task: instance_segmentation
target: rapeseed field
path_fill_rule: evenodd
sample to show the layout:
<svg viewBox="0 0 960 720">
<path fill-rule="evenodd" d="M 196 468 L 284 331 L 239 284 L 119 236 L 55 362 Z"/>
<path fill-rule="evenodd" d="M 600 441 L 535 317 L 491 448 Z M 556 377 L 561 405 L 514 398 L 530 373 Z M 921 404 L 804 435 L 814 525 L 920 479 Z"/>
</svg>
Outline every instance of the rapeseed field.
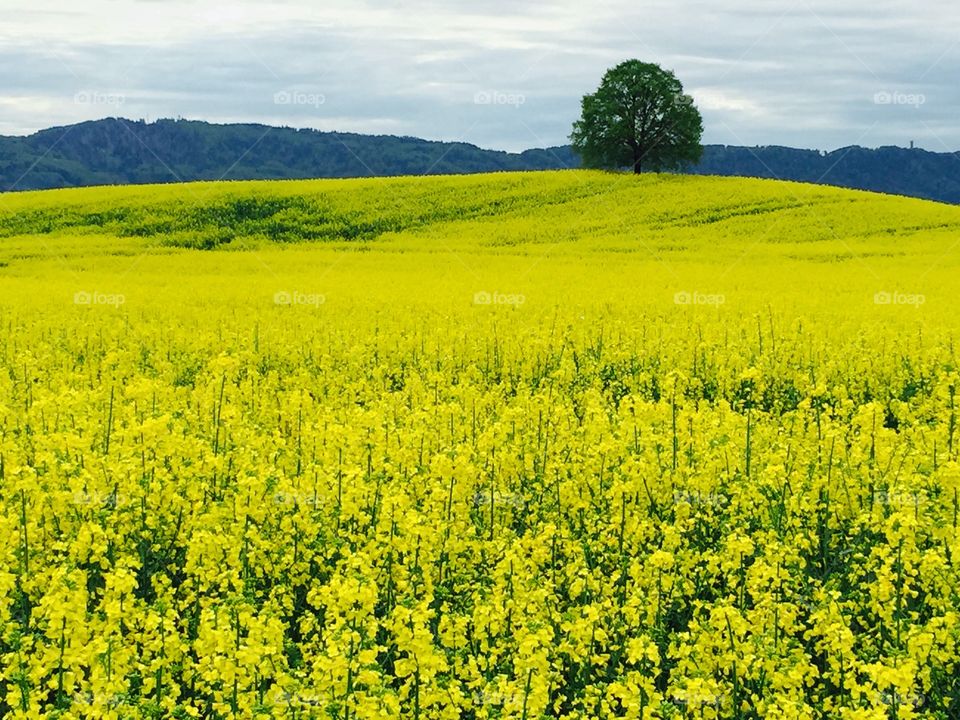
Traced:
<svg viewBox="0 0 960 720">
<path fill-rule="evenodd" d="M 772 181 L 574 172 L 376 180 L 216 183 L 55 191 L 0 195 L 0 717 L 15 718 L 577 719 L 954 720 L 960 716 L 960 594 L 958 370 L 960 207 L 830 188 Z"/>
</svg>

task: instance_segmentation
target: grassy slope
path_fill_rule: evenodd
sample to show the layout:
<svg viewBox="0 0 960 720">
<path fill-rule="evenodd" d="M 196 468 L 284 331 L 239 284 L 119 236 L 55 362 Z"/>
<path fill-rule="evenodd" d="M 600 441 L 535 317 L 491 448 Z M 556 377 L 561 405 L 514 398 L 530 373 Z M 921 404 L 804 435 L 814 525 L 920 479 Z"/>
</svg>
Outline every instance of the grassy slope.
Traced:
<svg viewBox="0 0 960 720">
<path fill-rule="evenodd" d="M 508 173 L 476 176 L 351 180 L 210 183 L 85 189 L 12 194 L 0 197 L 0 237 L 9 238 L 25 235 L 90 234 L 142 239 L 147 244 L 206 247 L 253 239 L 288 242 L 307 240 L 371 240 L 388 233 L 428 231 L 447 234 L 464 231 L 463 220 L 476 221 L 469 226 L 483 235 L 482 244 L 535 245 L 546 231 L 550 242 L 588 239 L 615 242 L 633 238 L 740 239 L 767 234 L 771 240 L 792 242 L 910 235 L 922 230 L 955 231 L 960 224 L 960 209 L 917 200 L 805 184 L 746 179 L 647 175 L 639 178 L 583 171 Z"/>
<path fill-rule="evenodd" d="M 270 309 L 273 293 L 292 286 L 328 295 L 328 308 L 405 303 L 470 308 L 473 293 L 486 289 L 525 294 L 529 308 L 601 307 L 603 302 L 624 303 L 645 315 L 686 311 L 673 305 L 674 293 L 698 291 L 725 295 L 727 311 L 754 312 L 773 307 L 841 316 L 854 305 L 887 323 L 872 299 L 877 292 L 923 293 L 929 300 L 913 319 L 952 319 L 955 255 L 951 251 L 960 229 L 960 208 L 929 202 L 819 186 L 761 180 L 649 175 L 637 177 L 582 171 L 391 179 L 214 183 L 86 189 L 13 194 L 0 197 L 0 275 L 15 308 L 25 296 L 60 303 L 90 285 L 126 295 L 137 308 L 154 303 L 181 304 L 174 290 L 240 308 Z M 251 252 L 209 252 L 190 248 L 210 246 Z"/>
</svg>

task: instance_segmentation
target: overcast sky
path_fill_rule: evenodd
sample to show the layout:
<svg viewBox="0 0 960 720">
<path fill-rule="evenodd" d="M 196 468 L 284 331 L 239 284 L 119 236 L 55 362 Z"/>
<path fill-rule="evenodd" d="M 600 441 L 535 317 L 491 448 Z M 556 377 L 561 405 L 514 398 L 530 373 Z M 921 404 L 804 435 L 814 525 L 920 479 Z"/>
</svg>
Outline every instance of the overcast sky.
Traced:
<svg viewBox="0 0 960 720">
<path fill-rule="evenodd" d="M 593 90 L 606 68 L 630 57 L 655 62 L 675 71 L 705 116 L 705 142 L 750 145 L 776 144 L 829 150 L 849 145 L 916 144 L 934 151 L 960 150 L 960 10 L 949 0 L 740 0 L 734 4 L 667 0 L 485 1 L 445 0 L 52 0 L 0 1 L 0 134 L 27 134 L 45 127 L 110 116 L 153 119 L 176 116 L 220 122 L 248 122 L 465 141 L 485 147 L 514 150 L 566 143 L 582 95 Z"/>
</svg>

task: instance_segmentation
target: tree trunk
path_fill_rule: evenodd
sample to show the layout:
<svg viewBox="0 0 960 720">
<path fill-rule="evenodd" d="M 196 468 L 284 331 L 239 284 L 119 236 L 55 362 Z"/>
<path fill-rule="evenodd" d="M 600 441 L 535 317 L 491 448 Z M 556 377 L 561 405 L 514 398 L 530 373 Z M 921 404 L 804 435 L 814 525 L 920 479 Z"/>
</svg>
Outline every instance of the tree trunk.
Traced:
<svg viewBox="0 0 960 720">
<path fill-rule="evenodd" d="M 634 157 L 633 168 L 635 174 L 641 174 L 642 154 L 641 149 L 637 144 L 633 148 L 633 153 Z"/>
</svg>

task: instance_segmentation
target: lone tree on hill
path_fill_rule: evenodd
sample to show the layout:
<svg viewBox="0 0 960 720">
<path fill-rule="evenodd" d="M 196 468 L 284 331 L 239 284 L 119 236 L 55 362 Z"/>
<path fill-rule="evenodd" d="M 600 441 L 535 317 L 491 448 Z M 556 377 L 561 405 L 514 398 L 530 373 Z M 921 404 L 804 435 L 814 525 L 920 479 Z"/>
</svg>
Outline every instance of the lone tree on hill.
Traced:
<svg viewBox="0 0 960 720">
<path fill-rule="evenodd" d="M 574 148 L 586 167 L 601 168 L 617 168 L 630 167 L 638 174 L 643 167 L 658 171 L 677 170 L 700 159 L 703 150 L 700 143 L 703 131 L 702 118 L 691 97 L 685 94 L 681 83 L 671 71 L 666 71 L 657 65 L 636 60 L 628 60 L 607 71 L 597 91 L 584 97 L 582 101 L 582 118 L 575 123 L 571 139 Z"/>
</svg>

